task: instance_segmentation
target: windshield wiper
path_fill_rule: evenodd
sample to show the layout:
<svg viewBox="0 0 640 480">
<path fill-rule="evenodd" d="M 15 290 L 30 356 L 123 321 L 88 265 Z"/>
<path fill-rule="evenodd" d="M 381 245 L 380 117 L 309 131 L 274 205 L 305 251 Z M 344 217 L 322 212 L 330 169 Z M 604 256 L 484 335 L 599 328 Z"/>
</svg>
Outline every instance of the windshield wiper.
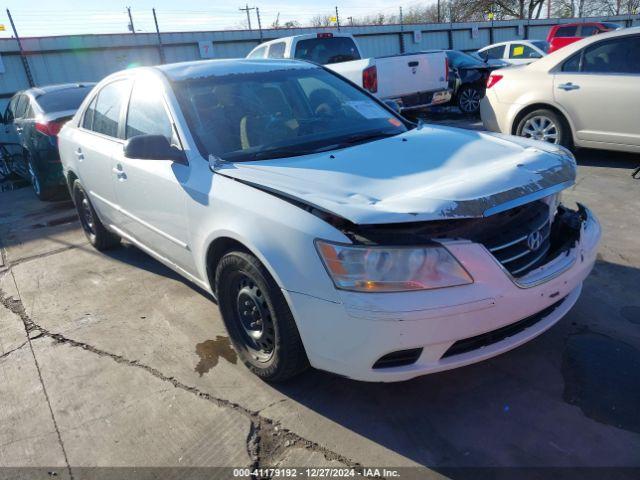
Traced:
<svg viewBox="0 0 640 480">
<path fill-rule="evenodd" d="M 224 160 L 241 162 L 247 161 L 273 159 L 287 157 L 299 156 L 326 151 L 334 150 L 379 139 L 386 138 L 399 134 L 400 132 L 391 133 L 379 131 L 352 135 L 330 144 L 324 144 L 318 147 L 312 148 L 306 148 L 299 145 L 285 146 L 273 146 L 251 153 L 240 154 L 238 159 L 228 157 Z"/>
</svg>

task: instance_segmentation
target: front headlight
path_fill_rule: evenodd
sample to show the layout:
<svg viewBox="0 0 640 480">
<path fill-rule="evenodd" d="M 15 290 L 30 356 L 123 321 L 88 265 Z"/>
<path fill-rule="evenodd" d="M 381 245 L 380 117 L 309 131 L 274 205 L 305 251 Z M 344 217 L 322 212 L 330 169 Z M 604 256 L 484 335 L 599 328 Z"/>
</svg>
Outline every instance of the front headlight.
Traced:
<svg viewBox="0 0 640 480">
<path fill-rule="evenodd" d="M 324 264 L 336 287 L 340 289 L 363 292 L 392 292 L 422 290 L 470 284 L 474 281 L 467 272 L 443 246 L 409 247 L 378 247 L 343 245 L 317 240 L 316 247 Z"/>
</svg>

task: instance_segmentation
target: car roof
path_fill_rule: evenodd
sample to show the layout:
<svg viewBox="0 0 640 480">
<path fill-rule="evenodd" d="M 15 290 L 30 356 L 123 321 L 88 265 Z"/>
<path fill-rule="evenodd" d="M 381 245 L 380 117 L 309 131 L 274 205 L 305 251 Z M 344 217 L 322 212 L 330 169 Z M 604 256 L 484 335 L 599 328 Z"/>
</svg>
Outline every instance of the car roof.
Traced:
<svg viewBox="0 0 640 480">
<path fill-rule="evenodd" d="M 183 62 L 152 67 L 151 68 L 162 71 L 169 79 L 177 81 L 192 78 L 214 76 L 223 76 L 232 74 L 268 72 L 277 70 L 290 69 L 303 69 L 322 68 L 312 63 L 298 60 L 272 59 L 249 59 L 241 58 L 239 59 L 221 59 Z"/>
<path fill-rule="evenodd" d="M 94 82 L 77 82 L 75 83 L 54 84 L 52 85 L 40 86 L 31 88 L 22 92 L 24 94 L 30 95 L 37 98 L 48 93 L 60 91 L 65 90 L 81 88 L 86 88 L 91 89 L 97 84 Z"/>
<path fill-rule="evenodd" d="M 562 48 L 557 50 L 527 66 L 527 68 L 539 70 L 549 70 L 589 44 L 612 38 L 636 35 L 640 34 L 640 27 L 630 27 L 619 30 L 615 30 L 598 34 L 583 38 Z"/>
</svg>

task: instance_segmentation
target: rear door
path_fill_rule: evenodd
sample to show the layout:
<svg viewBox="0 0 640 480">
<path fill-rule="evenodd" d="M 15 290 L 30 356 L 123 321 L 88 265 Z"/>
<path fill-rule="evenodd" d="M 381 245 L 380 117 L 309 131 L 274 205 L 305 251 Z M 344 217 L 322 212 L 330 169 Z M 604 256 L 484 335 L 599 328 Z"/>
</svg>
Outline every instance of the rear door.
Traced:
<svg viewBox="0 0 640 480">
<path fill-rule="evenodd" d="M 19 139 L 15 123 L 14 123 L 20 99 L 24 97 L 23 95 L 19 94 L 13 96 L 8 104 L 3 117 L 4 123 L 4 136 L 3 141 L 13 143 L 19 143 Z"/>
<path fill-rule="evenodd" d="M 581 141 L 640 146 L 640 34 L 613 38 L 593 43 L 565 61 L 560 71 L 554 74 L 554 98 L 568 113 L 574 125 L 576 137 Z"/>
<path fill-rule="evenodd" d="M 188 244 L 188 225 L 185 208 L 186 194 L 183 184 L 189 177 L 189 166 L 169 160 L 157 160 L 125 158 L 122 149 L 115 154 L 114 168 L 118 175 L 115 184 L 118 204 L 122 215 L 121 227 L 124 231 L 152 251 L 191 273 L 195 271 L 192 256 Z M 165 101 L 162 84 L 156 78 L 144 76 L 136 79 L 131 96 L 125 121 L 125 140 L 140 135 L 163 135 L 178 148 L 183 148 L 174 128 L 174 124 Z"/>
<path fill-rule="evenodd" d="M 505 58 L 505 53 L 506 45 L 500 45 L 485 49 L 478 52 L 480 56 L 484 59 L 486 63 L 492 66 L 499 66 L 504 65 Z"/>
<path fill-rule="evenodd" d="M 122 122 L 123 113 L 131 87 L 131 81 L 127 79 L 119 79 L 109 83 L 102 87 L 93 98 L 83 114 L 78 127 L 73 129 L 69 144 L 66 148 L 72 148 L 81 181 L 92 202 L 104 223 L 117 225 L 119 222 L 114 185 L 116 176 L 113 170 L 113 162 L 114 156 L 121 152 L 124 144 Z"/>
</svg>

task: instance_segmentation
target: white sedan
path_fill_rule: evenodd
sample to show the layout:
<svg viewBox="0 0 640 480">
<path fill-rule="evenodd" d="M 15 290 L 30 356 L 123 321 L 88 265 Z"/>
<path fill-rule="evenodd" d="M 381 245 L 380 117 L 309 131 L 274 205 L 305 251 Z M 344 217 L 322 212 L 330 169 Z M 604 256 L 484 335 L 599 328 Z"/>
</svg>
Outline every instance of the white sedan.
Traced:
<svg viewBox="0 0 640 480">
<path fill-rule="evenodd" d="M 367 92 L 322 67 L 300 61 L 247 59 L 196 62 L 125 70 L 101 80 L 60 134 L 59 145 L 65 175 L 87 237 L 98 251 L 117 247 L 124 238 L 215 296 L 234 347 L 248 368 L 263 379 L 280 382 L 311 366 L 363 381 L 396 381 L 477 362 L 519 346 L 544 332 L 563 317 L 578 299 L 582 284 L 595 262 L 600 232 L 597 220 L 586 208 L 570 209 L 560 204 L 559 194 L 575 182 L 575 161 L 571 153 L 555 145 L 452 128 L 412 125 Z"/>
<path fill-rule="evenodd" d="M 481 114 L 484 125 L 488 130 L 517 135 L 570 147 L 597 148 L 633 152 L 640 152 L 640 28 L 636 27 L 592 36 L 571 44 L 528 66 L 505 68 L 491 74 L 487 82 L 486 95 L 481 102 Z"/>
<path fill-rule="evenodd" d="M 542 40 L 518 40 L 514 41 L 510 41 L 493 44 L 478 50 L 477 55 L 484 61 L 492 66 L 500 67 L 504 65 L 522 65 L 531 63 L 547 55 L 548 43 Z"/>
</svg>

